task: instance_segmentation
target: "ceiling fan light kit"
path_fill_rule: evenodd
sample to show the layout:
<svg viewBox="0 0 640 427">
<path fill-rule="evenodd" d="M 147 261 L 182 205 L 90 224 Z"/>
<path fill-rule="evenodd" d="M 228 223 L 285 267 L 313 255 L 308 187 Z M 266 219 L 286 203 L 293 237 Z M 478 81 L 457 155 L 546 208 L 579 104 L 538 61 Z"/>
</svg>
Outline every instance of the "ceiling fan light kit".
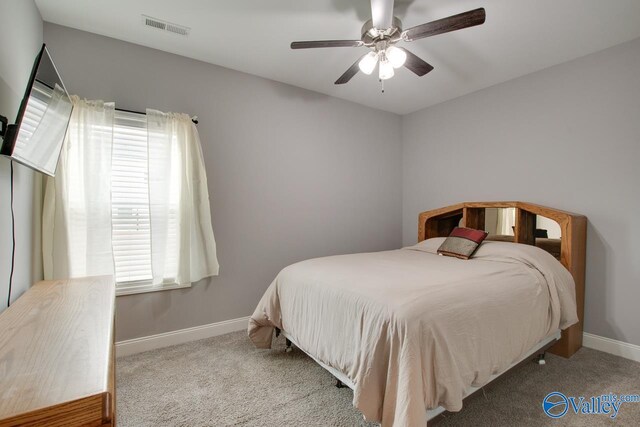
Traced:
<svg viewBox="0 0 640 427">
<path fill-rule="evenodd" d="M 366 47 L 372 50 L 363 55 L 341 76 L 335 81 L 336 85 L 345 84 L 360 71 L 367 75 L 371 75 L 378 64 L 378 76 L 381 81 L 393 77 L 395 73 L 394 69 L 404 66 L 418 76 L 422 76 L 433 70 L 432 66 L 406 49 L 394 45 L 400 41 L 407 42 L 483 24 L 486 17 L 484 8 L 480 8 L 438 20 L 416 26 L 403 31 L 401 21 L 393 15 L 393 0 L 371 0 L 372 18 L 363 25 L 361 33 L 361 40 L 298 41 L 291 43 L 291 49 L 298 49 L 337 47 Z"/>
<path fill-rule="evenodd" d="M 381 50 L 376 49 L 363 56 L 360 60 L 358 64 L 360 71 L 370 76 L 379 60 L 380 61 L 379 74 L 379 79 L 384 80 L 393 77 L 394 73 L 393 69 L 402 67 L 406 61 L 407 55 L 403 50 L 394 46 L 390 46 L 385 49 Z"/>
</svg>

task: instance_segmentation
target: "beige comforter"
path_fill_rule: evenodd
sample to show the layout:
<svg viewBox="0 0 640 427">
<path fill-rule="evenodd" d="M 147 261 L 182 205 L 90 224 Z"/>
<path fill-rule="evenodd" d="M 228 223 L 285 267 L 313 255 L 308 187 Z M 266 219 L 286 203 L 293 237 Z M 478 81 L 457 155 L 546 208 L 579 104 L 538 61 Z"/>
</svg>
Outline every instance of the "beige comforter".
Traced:
<svg viewBox="0 0 640 427">
<path fill-rule="evenodd" d="M 470 386 L 482 386 L 490 376 L 507 368 L 546 336 L 559 328 L 565 328 L 577 322 L 574 282 L 569 272 L 551 255 L 536 247 L 511 243 L 484 242 L 471 261 L 439 256 L 435 252 L 443 239 L 437 237 L 400 250 L 326 257 L 299 262 L 283 269 L 266 291 L 249 322 L 249 336 L 257 347 L 270 348 L 274 326 L 285 330 L 303 350 L 324 363 L 341 371 L 355 383 L 353 403 L 367 420 L 380 421 L 383 426 L 426 426 L 426 409 L 441 406 L 450 411 L 460 411 L 465 390 Z"/>
</svg>

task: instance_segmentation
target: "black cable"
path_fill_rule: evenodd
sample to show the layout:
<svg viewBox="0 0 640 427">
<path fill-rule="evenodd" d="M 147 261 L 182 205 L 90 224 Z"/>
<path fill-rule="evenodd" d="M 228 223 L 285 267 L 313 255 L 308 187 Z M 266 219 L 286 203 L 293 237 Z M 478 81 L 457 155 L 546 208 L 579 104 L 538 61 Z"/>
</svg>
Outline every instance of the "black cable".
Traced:
<svg viewBox="0 0 640 427">
<path fill-rule="evenodd" d="M 16 243 L 15 234 L 15 225 L 14 202 L 14 174 L 13 161 L 10 161 L 10 204 L 11 208 L 12 230 L 12 249 L 11 268 L 8 291 L 7 307 L 9 307 L 11 303 L 11 296 L 13 277 L 14 276 L 15 258 Z"/>
</svg>

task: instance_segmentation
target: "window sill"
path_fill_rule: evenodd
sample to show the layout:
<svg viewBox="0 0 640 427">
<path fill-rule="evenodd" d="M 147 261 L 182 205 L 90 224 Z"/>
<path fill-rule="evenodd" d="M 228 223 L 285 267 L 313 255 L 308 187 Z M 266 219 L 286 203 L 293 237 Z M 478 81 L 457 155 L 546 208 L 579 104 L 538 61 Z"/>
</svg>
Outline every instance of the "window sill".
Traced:
<svg viewBox="0 0 640 427">
<path fill-rule="evenodd" d="M 129 286 L 121 288 L 116 288 L 116 297 L 137 294 L 154 292 L 186 288 L 190 288 L 192 284 L 189 283 L 185 284 L 168 284 L 156 286 L 148 285 L 133 286 Z"/>
</svg>

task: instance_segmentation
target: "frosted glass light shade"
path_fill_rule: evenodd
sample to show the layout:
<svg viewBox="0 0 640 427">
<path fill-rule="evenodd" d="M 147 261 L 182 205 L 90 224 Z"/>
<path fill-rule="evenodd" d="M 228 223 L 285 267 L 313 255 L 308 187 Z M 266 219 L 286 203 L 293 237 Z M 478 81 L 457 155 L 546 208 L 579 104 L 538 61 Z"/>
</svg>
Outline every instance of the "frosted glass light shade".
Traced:
<svg viewBox="0 0 640 427">
<path fill-rule="evenodd" d="M 389 61 L 385 60 L 386 61 L 380 61 L 379 72 L 379 79 L 381 80 L 385 80 L 390 78 L 394 76 L 394 69 L 392 65 Z"/>
<path fill-rule="evenodd" d="M 391 46 L 386 49 L 386 56 L 388 60 L 394 68 L 399 68 L 403 66 L 406 60 L 407 56 L 403 50 L 398 48 L 394 46 Z"/>
<path fill-rule="evenodd" d="M 361 59 L 358 65 L 361 71 L 369 76 L 373 72 L 378 60 L 378 56 L 376 52 L 371 51 Z"/>
</svg>

